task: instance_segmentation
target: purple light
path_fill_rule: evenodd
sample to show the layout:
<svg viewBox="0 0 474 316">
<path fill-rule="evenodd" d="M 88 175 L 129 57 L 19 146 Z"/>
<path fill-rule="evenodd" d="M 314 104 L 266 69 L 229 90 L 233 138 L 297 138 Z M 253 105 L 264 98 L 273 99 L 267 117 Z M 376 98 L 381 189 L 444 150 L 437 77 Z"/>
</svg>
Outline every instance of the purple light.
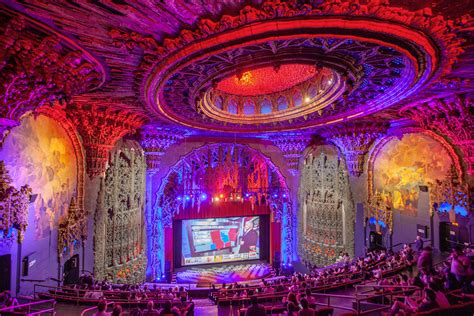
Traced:
<svg viewBox="0 0 474 316">
<path fill-rule="evenodd" d="M 186 201 L 189 201 L 190 200 L 190 196 L 186 195 L 185 198 Z"/>
<path fill-rule="evenodd" d="M 276 194 L 274 194 L 273 197 L 276 198 L 279 196 Z"/>
<path fill-rule="evenodd" d="M 203 193 L 202 195 L 201 193 L 201 200 L 206 200 L 207 199 L 207 195 Z"/>
<path fill-rule="evenodd" d="M 247 198 L 251 195 L 248 193 L 246 193 L 245 196 Z"/>
<path fill-rule="evenodd" d="M 180 197 L 179 195 L 177 198 L 178 201 L 181 201 L 182 199 L 181 195 Z"/>
</svg>

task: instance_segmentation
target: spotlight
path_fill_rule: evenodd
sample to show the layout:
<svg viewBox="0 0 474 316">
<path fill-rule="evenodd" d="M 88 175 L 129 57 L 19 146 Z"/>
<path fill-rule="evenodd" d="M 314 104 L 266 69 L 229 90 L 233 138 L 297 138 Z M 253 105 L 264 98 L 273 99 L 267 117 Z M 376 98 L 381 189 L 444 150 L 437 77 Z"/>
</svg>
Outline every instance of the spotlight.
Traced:
<svg viewBox="0 0 474 316">
<path fill-rule="evenodd" d="M 185 198 L 186 201 L 189 201 L 190 200 L 190 196 L 186 195 Z"/>
<path fill-rule="evenodd" d="M 308 103 L 312 100 L 311 99 L 310 97 L 306 97 L 305 100 L 306 103 Z"/>
<path fill-rule="evenodd" d="M 279 196 L 276 194 L 274 194 L 273 197 L 276 198 Z"/>
<path fill-rule="evenodd" d="M 216 202 L 219 201 L 219 197 L 215 197 L 214 199 Z"/>
<path fill-rule="evenodd" d="M 249 193 L 246 193 L 245 196 L 246 197 L 248 198 L 250 195 Z"/>
<path fill-rule="evenodd" d="M 181 201 L 182 199 L 181 195 L 180 197 L 179 195 L 177 198 L 178 201 Z"/>
<path fill-rule="evenodd" d="M 225 196 L 222 194 L 220 194 L 219 197 L 222 198 Z"/>
<path fill-rule="evenodd" d="M 283 198 L 286 198 L 288 196 L 285 194 L 283 194 Z"/>
<path fill-rule="evenodd" d="M 205 194 L 201 194 L 201 198 L 202 200 L 206 200 L 207 199 L 207 195 Z"/>
</svg>

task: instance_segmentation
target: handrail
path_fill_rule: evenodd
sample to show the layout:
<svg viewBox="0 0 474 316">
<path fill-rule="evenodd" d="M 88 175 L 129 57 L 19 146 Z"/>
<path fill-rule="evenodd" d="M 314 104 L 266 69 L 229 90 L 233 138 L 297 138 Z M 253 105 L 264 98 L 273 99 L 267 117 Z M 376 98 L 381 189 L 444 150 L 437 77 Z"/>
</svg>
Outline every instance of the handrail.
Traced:
<svg viewBox="0 0 474 316">
<path fill-rule="evenodd" d="M 412 245 L 416 243 L 414 242 L 402 242 L 391 246 L 390 248 L 392 251 L 395 247 L 406 244 L 411 246 Z M 432 243 L 431 239 L 426 239 L 424 240 L 422 239 L 423 242 L 428 242 L 432 244 Z"/>
<path fill-rule="evenodd" d="M 460 243 L 456 241 L 450 240 L 449 238 L 445 238 L 445 241 L 447 241 L 451 243 L 453 243 L 457 245 L 460 245 L 466 247 L 471 247 L 473 244 L 469 242 L 461 243 Z"/>
<path fill-rule="evenodd" d="M 0 308 L 0 312 L 13 312 L 17 309 L 26 309 L 27 307 L 27 315 L 35 315 L 45 313 L 50 313 L 54 316 L 54 309 L 55 301 L 54 299 L 50 299 L 48 300 L 44 300 L 31 302 L 23 304 L 8 307 Z M 37 311 L 31 312 L 31 307 L 37 305 L 44 304 L 48 304 L 51 303 L 52 308 L 43 309 L 39 311 Z"/>
<path fill-rule="evenodd" d="M 98 308 L 97 306 L 93 306 L 93 307 L 88 308 L 82 311 L 80 315 L 81 316 L 85 316 L 86 313 L 94 310 Z M 110 306 L 108 305 L 115 303 L 113 302 L 106 302 L 106 309 Z"/>
</svg>

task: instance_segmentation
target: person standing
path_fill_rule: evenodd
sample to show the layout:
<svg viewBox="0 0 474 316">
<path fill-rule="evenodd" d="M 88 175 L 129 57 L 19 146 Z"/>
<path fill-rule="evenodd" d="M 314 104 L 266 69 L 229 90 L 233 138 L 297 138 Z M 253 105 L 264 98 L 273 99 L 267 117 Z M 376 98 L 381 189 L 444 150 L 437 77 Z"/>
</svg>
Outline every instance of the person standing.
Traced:
<svg viewBox="0 0 474 316">
<path fill-rule="evenodd" d="M 252 296 L 251 299 L 251 305 L 247 310 L 245 314 L 245 316 L 264 316 L 266 315 L 266 311 L 264 305 L 258 304 L 258 300 L 256 296 Z"/>
<path fill-rule="evenodd" d="M 416 237 L 415 244 L 415 251 L 416 249 L 417 253 L 420 253 L 423 249 L 424 243 L 420 236 L 419 235 Z"/>
</svg>

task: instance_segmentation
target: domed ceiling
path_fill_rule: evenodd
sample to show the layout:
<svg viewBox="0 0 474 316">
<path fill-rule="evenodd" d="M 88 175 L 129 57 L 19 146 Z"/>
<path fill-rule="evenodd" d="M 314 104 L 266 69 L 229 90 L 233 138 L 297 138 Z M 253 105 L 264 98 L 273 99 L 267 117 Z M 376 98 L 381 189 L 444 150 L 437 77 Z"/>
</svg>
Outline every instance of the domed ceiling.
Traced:
<svg viewBox="0 0 474 316">
<path fill-rule="evenodd" d="M 3 104 L 2 121 L 14 126 L 23 114 L 44 104 L 30 103 L 31 95 L 19 95 L 24 90 L 5 88 L 17 85 L 16 74 L 23 74 L 30 61 L 40 62 L 45 55 L 50 59 L 43 64 L 62 68 L 54 78 L 43 73 L 39 66 L 30 76 L 31 82 L 50 82 L 37 95 L 50 91 L 49 102 L 65 100 L 67 112 L 78 122 L 84 122 L 84 112 L 111 112 L 114 118 L 123 117 L 105 137 L 95 118 L 89 115 L 86 122 L 98 125 L 95 130 L 83 125 L 82 129 L 92 144 L 98 131 L 107 142 L 147 124 L 148 128 L 179 130 L 197 135 L 267 137 L 277 132 L 322 134 L 351 122 L 392 124 L 403 119 L 423 120 L 416 110 L 408 110 L 432 99 L 462 94 L 469 100 L 474 88 L 472 82 L 474 56 L 472 30 L 473 1 L 326 0 L 283 1 L 279 0 L 193 1 L 181 0 L 159 1 L 12 1 L 0 0 L 2 20 L 1 32 L 2 58 L 0 65 L 10 72 L 2 78 L 1 92 L 10 96 Z M 132 122 L 120 133 L 115 130 L 124 122 Z M 28 32 L 20 33 L 22 21 L 26 21 Z M 48 45 L 47 38 L 56 38 L 55 45 Z M 29 46 L 21 46 L 25 41 L 21 36 L 28 37 Z M 61 58 L 70 51 L 69 58 Z"/>
</svg>

